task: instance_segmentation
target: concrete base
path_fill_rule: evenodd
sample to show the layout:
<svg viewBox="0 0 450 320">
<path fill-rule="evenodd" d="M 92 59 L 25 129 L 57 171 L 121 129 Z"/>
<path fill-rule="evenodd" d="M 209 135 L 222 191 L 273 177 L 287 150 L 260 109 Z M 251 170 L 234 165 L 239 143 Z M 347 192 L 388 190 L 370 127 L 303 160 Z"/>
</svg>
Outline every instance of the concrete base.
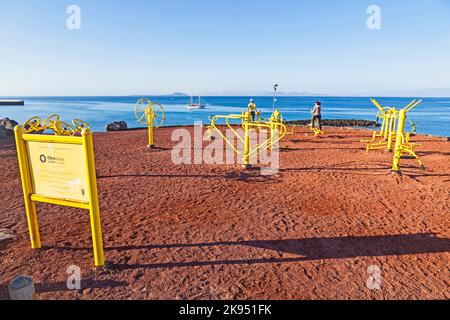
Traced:
<svg viewBox="0 0 450 320">
<path fill-rule="evenodd" d="M 10 296 L 10 300 L 28 301 L 32 300 L 36 300 L 36 296 L 35 289 L 32 277 L 26 276 L 20 276 L 11 281 L 8 287 L 9 294 Z"/>
</svg>

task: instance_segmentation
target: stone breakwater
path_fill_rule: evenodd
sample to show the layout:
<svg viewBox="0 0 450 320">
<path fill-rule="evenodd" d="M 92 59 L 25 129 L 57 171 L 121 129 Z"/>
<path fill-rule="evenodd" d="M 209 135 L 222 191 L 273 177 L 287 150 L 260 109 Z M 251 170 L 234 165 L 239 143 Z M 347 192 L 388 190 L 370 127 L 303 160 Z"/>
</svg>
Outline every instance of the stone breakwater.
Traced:
<svg viewBox="0 0 450 320">
<path fill-rule="evenodd" d="M 324 126 L 337 127 L 378 127 L 381 125 L 375 121 L 363 120 L 322 120 L 322 125 Z M 287 126 L 288 125 L 295 125 L 306 126 L 311 124 L 311 120 L 296 120 L 294 121 L 286 121 Z"/>
</svg>

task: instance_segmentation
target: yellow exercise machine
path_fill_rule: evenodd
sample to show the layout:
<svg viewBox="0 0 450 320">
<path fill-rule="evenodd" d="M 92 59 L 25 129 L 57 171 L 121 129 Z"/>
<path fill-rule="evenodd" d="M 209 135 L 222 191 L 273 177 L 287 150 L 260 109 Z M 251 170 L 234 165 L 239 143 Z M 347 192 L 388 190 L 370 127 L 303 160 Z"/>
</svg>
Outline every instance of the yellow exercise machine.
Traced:
<svg viewBox="0 0 450 320">
<path fill-rule="evenodd" d="M 315 137 L 317 137 L 324 134 L 326 133 L 324 131 L 314 127 L 313 128 L 311 124 L 311 129 Z"/>
<path fill-rule="evenodd" d="M 425 169 L 423 163 L 418 155 L 414 152 L 414 148 L 417 144 L 412 143 L 409 141 L 410 133 L 405 133 L 405 125 L 407 116 L 407 112 L 411 111 L 416 105 L 411 104 L 405 108 L 399 111 L 398 124 L 394 154 L 392 173 L 400 173 L 400 162 L 407 159 L 416 160 L 421 167 Z"/>
<path fill-rule="evenodd" d="M 25 122 L 26 127 L 18 126 L 14 129 L 27 220 L 32 249 L 41 249 L 41 241 L 36 204 L 42 203 L 88 210 L 90 214 L 90 219 L 94 258 L 96 267 L 105 267 L 98 194 L 92 133 L 87 124 L 83 121 L 78 119 L 73 121 L 73 126 L 59 121 L 59 116 L 53 115 L 43 121 L 38 117 L 34 117 Z M 48 129 L 52 130 L 55 135 L 33 134 L 42 132 Z M 81 136 L 75 136 L 77 132 L 81 132 Z"/>
<path fill-rule="evenodd" d="M 383 121 L 379 132 L 374 132 L 373 136 L 371 140 L 363 140 L 362 142 L 366 143 L 366 151 L 370 153 L 370 150 L 380 150 L 393 151 L 393 144 L 397 134 L 397 126 L 400 119 L 399 118 L 400 114 L 398 109 L 391 107 L 382 107 L 375 99 L 371 99 L 371 101 L 379 110 L 377 116 L 377 122 L 380 118 L 384 120 Z M 409 104 L 405 108 L 407 112 L 411 110 L 420 104 L 423 100 L 417 100 L 415 99 Z"/>
<path fill-rule="evenodd" d="M 149 141 L 148 146 L 150 148 L 154 148 L 154 129 L 159 128 L 163 126 L 165 121 L 165 112 L 162 106 L 158 103 L 153 102 L 147 98 L 143 98 L 138 101 L 135 106 L 135 114 L 136 118 L 139 123 L 144 124 L 148 126 L 148 137 Z"/>
<path fill-rule="evenodd" d="M 40 117 L 33 117 L 27 120 L 23 125 L 26 134 L 37 133 L 42 133 L 47 130 L 51 130 L 55 135 L 62 136 L 73 136 L 81 134 L 84 129 L 90 129 L 90 126 L 84 121 L 80 119 L 74 119 L 70 125 L 66 122 L 60 121 L 60 116 L 57 114 L 53 114 L 42 121 Z"/>
<path fill-rule="evenodd" d="M 262 151 L 270 149 L 278 142 L 284 138 L 288 134 L 286 126 L 284 125 L 282 116 L 279 111 L 275 111 L 267 121 L 261 120 L 255 122 L 251 121 L 251 116 L 250 112 L 244 112 L 240 115 L 233 114 L 225 116 L 221 115 L 217 115 L 211 118 L 211 124 L 208 131 L 216 131 L 219 135 L 232 149 L 236 154 L 242 156 L 243 164 L 243 168 L 247 169 L 251 167 L 250 160 L 251 156 L 259 155 Z M 262 143 L 258 145 L 252 150 L 250 144 L 250 130 L 265 130 L 269 133 L 270 137 Z M 244 144 L 244 149 L 243 153 L 237 148 L 233 142 L 229 140 L 225 134 L 219 129 L 217 123 L 220 119 L 225 120 L 226 126 L 240 142 Z M 232 120 L 237 120 L 241 121 L 242 128 L 244 129 L 244 136 L 241 136 L 236 130 L 230 122 Z"/>
<path fill-rule="evenodd" d="M 315 126 L 315 122 L 314 124 L 312 120 L 311 122 L 308 126 L 314 135 L 314 137 L 317 137 L 324 134 L 326 133 L 322 130 L 321 130 Z"/>
</svg>

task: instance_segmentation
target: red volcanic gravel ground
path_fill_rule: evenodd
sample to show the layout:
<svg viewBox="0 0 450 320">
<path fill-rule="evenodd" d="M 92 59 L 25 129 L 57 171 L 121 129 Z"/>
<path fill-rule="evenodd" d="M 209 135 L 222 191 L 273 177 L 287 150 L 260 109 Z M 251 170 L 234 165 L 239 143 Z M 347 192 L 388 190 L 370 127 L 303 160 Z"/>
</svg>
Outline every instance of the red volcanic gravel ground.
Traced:
<svg viewBox="0 0 450 320">
<path fill-rule="evenodd" d="M 0 233 L 10 233 L 14 239 L 0 241 L 0 299 L 7 299 L 7 284 L 17 275 L 26 274 L 34 277 L 38 299 L 449 299 L 450 142 L 445 139 L 420 136 L 413 139 L 423 144 L 417 148 L 427 169 L 422 171 L 413 160 L 405 160 L 403 176 L 389 175 L 393 155 L 381 150 L 366 154 L 361 140 L 372 135 L 368 131 L 328 128 L 325 137 L 312 138 L 304 127 L 283 140 L 279 172 L 274 176 L 261 176 L 259 170 L 244 172 L 236 165 L 174 165 L 171 160 L 173 127 L 156 130 L 156 139 L 159 149 L 151 151 L 146 148 L 146 131 L 95 134 L 95 148 L 105 251 L 110 270 L 94 270 L 90 236 L 89 214 L 81 210 L 38 204 L 39 223 L 44 247 L 40 250 L 31 250 L 29 241 L 14 141 L 0 141 Z M 82 289 L 77 291 L 66 290 L 67 268 L 72 265 L 80 266 L 82 274 Z M 381 271 L 381 289 L 368 290 L 369 266 L 378 266 Z"/>
</svg>

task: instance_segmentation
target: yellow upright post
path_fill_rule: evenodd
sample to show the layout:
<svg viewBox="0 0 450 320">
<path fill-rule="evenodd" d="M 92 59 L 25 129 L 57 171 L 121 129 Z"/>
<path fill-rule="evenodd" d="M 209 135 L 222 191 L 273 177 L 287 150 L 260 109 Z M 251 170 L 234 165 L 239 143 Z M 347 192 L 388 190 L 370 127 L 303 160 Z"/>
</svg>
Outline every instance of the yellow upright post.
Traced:
<svg viewBox="0 0 450 320">
<path fill-rule="evenodd" d="M 401 158 L 403 154 L 403 149 L 402 149 L 404 141 L 404 131 L 406 119 L 406 111 L 407 110 L 403 109 L 400 111 L 399 118 L 399 122 L 397 130 L 396 146 L 395 147 L 394 159 L 392 171 L 396 173 L 400 172 L 399 166 L 400 164 Z"/>
<path fill-rule="evenodd" d="M 278 110 L 275 110 L 270 119 L 270 134 L 271 142 L 269 148 L 270 149 L 274 148 L 273 147 L 273 142 L 272 144 L 275 134 L 275 133 L 278 129 L 278 127 L 277 123 L 279 120 L 279 118 L 280 114 Z"/>
<path fill-rule="evenodd" d="M 392 151 L 393 139 L 393 138 L 395 134 L 396 125 L 397 117 L 398 113 L 396 109 L 393 109 L 391 115 L 390 114 L 389 131 L 388 136 L 387 151 Z"/>
<path fill-rule="evenodd" d="M 154 148 L 154 139 L 153 120 L 153 112 L 152 110 L 148 110 L 147 116 L 148 128 L 149 143 L 148 146 L 150 148 Z"/>
<path fill-rule="evenodd" d="M 244 127 L 245 134 L 244 141 L 244 163 L 243 168 L 248 169 L 250 166 L 250 128 L 249 123 L 251 119 L 250 118 L 250 112 L 245 112 Z"/>
<path fill-rule="evenodd" d="M 388 139 L 390 130 L 391 128 L 392 114 L 390 111 L 386 116 L 386 124 L 383 137 L 384 141 L 386 141 Z"/>
<path fill-rule="evenodd" d="M 85 147 L 86 174 L 89 178 L 88 185 L 87 185 L 89 197 L 89 205 L 91 229 L 95 264 L 96 267 L 104 267 L 105 265 L 102 236 L 100 212 L 98 197 L 97 181 L 96 176 L 93 142 L 92 134 L 89 129 L 84 129 L 82 132 L 83 143 Z"/>
<path fill-rule="evenodd" d="M 24 130 L 22 126 L 16 126 L 14 132 L 15 130 L 15 138 L 19 164 L 21 175 L 21 179 L 24 196 L 25 207 L 31 243 L 31 247 L 34 249 L 41 249 L 41 242 L 38 222 L 35 202 L 31 200 L 31 196 L 33 192 L 32 187 L 31 178 L 29 174 L 29 163 L 25 143 L 22 137 L 24 133 Z"/>
</svg>

